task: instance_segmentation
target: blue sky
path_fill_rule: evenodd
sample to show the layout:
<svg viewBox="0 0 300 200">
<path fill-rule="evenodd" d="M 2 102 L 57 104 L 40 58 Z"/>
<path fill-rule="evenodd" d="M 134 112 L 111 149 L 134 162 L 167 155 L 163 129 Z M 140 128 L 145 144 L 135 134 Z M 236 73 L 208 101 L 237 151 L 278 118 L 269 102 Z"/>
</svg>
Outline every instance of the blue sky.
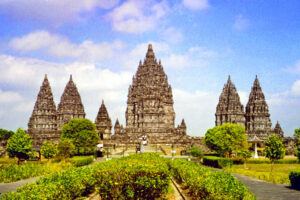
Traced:
<svg viewBox="0 0 300 200">
<path fill-rule="evenodd" d="M 148 43 L 152 43 L 157 58 L 161 60 L 173 90 L 176 125 L 184 118 L 188 128 L 188 135 L 203 136 L 207 129 L 214 126 L 214 115 L 219 96 L 229 74 L 236 86 L 243 104 L 246 105 L 255 76 L 258 76 L 269 107 L 273 127 L 279 121 L 286 136 L 292 136 L 294 129 L 300 127 L 299 117 L 300 107 L 300 2 L 295 0 L 286 1 L 260 0 L 243 1 L 178 0 L 173 1 L 137 0 L 8 0 L 0 0 L 0 127 L 14 130 L 20 127 L 26 128 L 44 75 L 47 73 L 57 105 L 70 73 L 77 85 L 89 119 L 94 120 L 102 100 L 106 103 L 112 121 L 119 119 L 124 126 L 128 87 L 140 61 L 144 59 Z"/>
</svg>

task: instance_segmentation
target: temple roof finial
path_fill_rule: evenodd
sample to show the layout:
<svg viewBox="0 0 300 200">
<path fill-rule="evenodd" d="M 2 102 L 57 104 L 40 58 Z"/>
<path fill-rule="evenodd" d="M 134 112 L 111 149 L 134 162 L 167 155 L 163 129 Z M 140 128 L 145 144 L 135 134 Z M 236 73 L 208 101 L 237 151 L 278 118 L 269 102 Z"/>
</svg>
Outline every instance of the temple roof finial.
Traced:
<svg viewBox="0 0 300 200">
<path fill-rule="evenodd" d="M 70 74 L 70 81 L 72 81 L 72 74 Z"/>
</svg>

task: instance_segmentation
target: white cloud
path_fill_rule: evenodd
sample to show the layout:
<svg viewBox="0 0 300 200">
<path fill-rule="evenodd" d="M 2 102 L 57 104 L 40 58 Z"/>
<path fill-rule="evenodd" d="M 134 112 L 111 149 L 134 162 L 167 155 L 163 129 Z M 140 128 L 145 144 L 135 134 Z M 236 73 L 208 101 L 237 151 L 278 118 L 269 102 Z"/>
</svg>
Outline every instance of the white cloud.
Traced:
<svg viewBox="0 0 300 200">
<path fill-rule="evenodd" d="M 173 27 L 170 27 L 163 31 L 162 35 L 165 40 L 172 43 L 176 43 L 182 40 L 183 38 L 183 36 L 181 32 L 177 29 Z"/>
<path fill-rule="evenodd" d="M 82 43 L 78 44 L 71 43 L 68 39 L 60 35 L 52 34 L 47 31 L 41 30 L 27 34 L 21 37 L 15 38 L 10 41 L 10 47 L 17 51 L 23 52 L 37 51 L 41 51 L 48 55 L 58 58 L 75 58 L 84 61 L 88 61 L 103 60 L 107 58 L 110 58 L 115 55 L 116 52 L 122 49 L 124 45 L 121 41 L 117 40 L 112 43 L 102 42 L 104 43 L 95 43 L 89 40 L 83 41 Z"/>
<path fill-rule="evenodd" d="M 61 63 L 46 62 L 41 60 L 15 57 L 7 55 L 0 55 L 0 85 L 9 85 L 13 88 L 17 88 L 20 94 L 13 90 L 4 92 L 0 89 L 0 110 L 5 113 L 5 118 L 1 118 L 1 123 L 11 129 L 15 129 L 16 124 L 26 128 L 36 97 L 45 74 L 48 74 L 48 78 L 51 86 L 56 103 L 58 105 L 60 97 L 69 78 L 69 74 L 73 74 L 73 79 L 77 86 L 82 98 L 88 118 L 94 121 L 101 103 L 101 99 L 105 100 L 110 115 L 113 121 L 118 117 L 123 124 L 125 120 L 126 98 L 129 85 L 133 74 L 127 71 L 113 72 L 108 69 L 102 69 L 96 68 L 94 64 L 81 62 Z"/>
<path fill-rule="evenodd" d="M 177 68 L 177 69 L 181 68 L 192 67 L 203 67 L 209 65 L 209 63 L 208 58 L 209 58 L 215 55 L 216 53 L 212 51 L 204 49 L 203 47 L 195 46 L 197 47 L 192 47 L 184 54 L 171 54 L 170 56 L 163 58 L 164 62 L 164 66 L 172 68 Z"/>
<path fill-rule="evenodd" d="M 36 20 L 54 24 L 55 26 L 60 25 L 66 22 L 80 20 L 83 18 L 82 14 L 88 13 L 98 8 L 108 9 L 112 8 L 118 4 L 119 0 L 0 0 L 0 6 L 6 10 L 9 15 L 13 15 L 20 18 L 30 18 Z"/>
<path fill-rule="evenodd" d="M 250 21 L 242 15 L 240 14 L 241 15 L 237 15 L 235 19 L 235 22 L 233 26 L 234 29 L 240 31 L 246 30 L 250 25 Z"/>
<path fill-rule="evenodd" d="M 174 107 L 176 115 L 176 124 L 179 124 L 184 117 L 187 127 L 187 134 L 195 136 L 204 136 L 207 129 L 214 127 L 215 123 L 215 117 L 214 115 L 216 110 L 215 110 L 218 100 L 219 95 L 212 92 L 194 91 L 196 92 L 187 92 L 180 89 L 173 89 L 174 101 Z"/>
<path fill-rule="evenodd" d="M 20 94 L 16 92 L 10 91 L 2 91 L 0 88 L 0 103 L 2 104 L 7 103 L 11 103 L 18 102 L 22 101 L 22 98 Z"/>
<path fill-rule="evenodd" d="M 183 5 L 189 9 L 194 10 L 203 10 L 209 8 L 209 5 L 208 0 L 183 0 Z"/>
<path fill-rule="evenodd" d="M 296 66 L 290 67 L 288 67 L 284 69 L 284 70 L 293 74 L 295 74 L 300 75 L 300 60 L 298 60 L 295 65 Z"/>
<path fill-rule="evenodd" d="M 135 46 L 128 54 L 124 54 L 121 58 L 121 60 L 120 62 L 122 67 L 130 69 L 137 69 L 139 62 L 139 60 L 143 60 L 145 57 L 147 50 L 148 46 L 151 42 L 156 58 L 159 59 L 161 58 L 161 55 L 163 55 L 169 51 L 170 49 L 169 45 L 166 43 L 161 42 L 157 42 L 149 41 L 150 42 L 141 43 Z"/>
<path fill-rule="evenodd" d="M 108 19 L 111 21 L 113 29 L 116 31 L 128 33 L 142 33 L 146 31 L 153 30 L 157 25 L 161 19 L 166 13 L 169 9 L 166 1 L 162 1 L 158 3 L 151 1 L 147 0 L 143 1 L 135 0 L 130 0 L 125 2 L 121 5 L 108 14 Z"/>
<path fill-rule="evenodd" d="M 295 82 L 294 83 L 292 87 L 292 93 L 295 95 L 300 95 L 300 80 L 298 80 Z"/>
</svg>

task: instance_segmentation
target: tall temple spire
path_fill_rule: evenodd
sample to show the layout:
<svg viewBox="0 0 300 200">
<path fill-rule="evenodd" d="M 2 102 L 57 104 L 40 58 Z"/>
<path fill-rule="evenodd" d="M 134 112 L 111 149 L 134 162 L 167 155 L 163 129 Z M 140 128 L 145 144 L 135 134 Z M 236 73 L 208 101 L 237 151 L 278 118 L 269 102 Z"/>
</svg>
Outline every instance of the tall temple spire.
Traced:
<svg viewBox="0 0 300 200">
<path fill-rule="evenodd" d="M 106 139 L 110 138 L 111 134 L 112 125 L 111 120 L 107 111 L 106 107 L 104 103 L 104 101 L 102 98 L 102 103 L 99 109 L 98 114 L 95 120 L 95 123 L 99 137 L 102 139 Z"/>
<path fill-rule="evenodd" d="M 257 76 L 256 76 L 254 81 L 246 108 L 246 130 L 248 134 L 251 138 L 255 135 L 261 139 L 263 140 L 267 139 L 271 132 L 271 124 L 269 111 L 268 106 L 266 102 L 264 94 L 261 87 Z"/>
<path fill-rule="evenodd" d="M 281 138 L 285 137 L 284 136 L 283 130 L 282 129 L 278 121 L 277 122 L 274 129 L 273 128 L 273 133 Z"/>
<path fill-rule="evenodd" d="M 28 134 L 32 137 L 33 141 L 33 146 L 36 150 L 40 148 L 44 140 L 51 140 L 55 141 L 59 139 L 59 135 L 56 134 L 57 127 L 56 120 L 56 107 L 54 102 L 53 97 L 52 91 L 46 74 L 43 81 L 42 85 L 38 94 L 32 114 L 28 123 Z"/>
<path fill-rule="evenodd" d="M 244 109 L 242 104 L 241 104 L 239 95 L 237 92 L 235 85 L 233 84 L 229 74 L 227 82 L 225 85 L 219 98 L 219 102 L 216 109 L 216 115 L 215 113 L 216 119 L 216 126 L 221 125 L 227 123 L 235 123 L 242 126 L 245 126 L 245 122 Z"/>
<path fill-rule="evenodd" d="M 67 84 L 61 97 L 60 103 L 59 103 L 57 112 L 58 124 L 58 130 L 60 131 L 63 125 L 73 118 L 85 118 L 85 114 L 84 107 L 82 103 L 80 95 L 76 86 L 74 82 L 73 83 L 72 75 L 70 75 L 70 78 L 68 83 Z"/>
<path fill-rule="evenodd" d="M 156 133 L 165 133 L 175 128 L 174 126 L 175 114 L 173 107 L 173 99 L 172 90 L 170 86 L 166 75 L 161 65 L 157 63 L 153 49 L 151 44 L 149 44 L 144 63 L 140 63 L 137 71 L 129 88 L 126 115 L 126 130 L 131 134 L 147 132 L 155 134 Z"/>
</svg>

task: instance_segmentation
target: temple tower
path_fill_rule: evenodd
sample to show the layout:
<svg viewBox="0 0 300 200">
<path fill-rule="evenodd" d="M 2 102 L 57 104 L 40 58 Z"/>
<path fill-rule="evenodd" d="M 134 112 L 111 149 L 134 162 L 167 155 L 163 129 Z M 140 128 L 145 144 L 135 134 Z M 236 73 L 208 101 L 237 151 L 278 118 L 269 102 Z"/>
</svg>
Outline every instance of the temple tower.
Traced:
<svg viewBox="0 0 300 200">
<path fill-rule="evenodd" d="M 137 72 L 133 78 L 132 83 L 129 87 L 126 114 L 126 133 L 134 135 L 143 134 L 160 135 L 166 133 L 171 133 L 174 129 L 175 113 L 173 107 L 173 98 L 171 86 L 168 83 L 168 78 L 164 71 L 160 61 L 158 63 L 150 43 L 143 63 L 140 61 Z"/>
<path fill-rule="evenodd" d="M 116 135 L 117 133 L 117 135 L 121 133 L 121 127 L 119 122 L 118 119 L 117 119 L 114 126 L 114 134 Z"/>
<path fill-rule="evenodd" d="M 59 140 L 59 134 L 57 134 L 56 108 L 53 98 L 53 96 L 50 85 L 46 74 L 42 84 L 42 85 L 38 94 L 32 114 L 28 123 L 28 134 L 32 137 L 33 141 L 33 146 L 35 150 L 39 150 L 44 140 L 49 140 L 55 142 Z"/>
<path fill-rule="evenodd" d="M 278 137 L 282 139 L 284 136 L 283 130 L 282 129 L 278 121 L 277 122 L 274 129 L 273 128 L 273 133 L 278 136 L 280 136 Z"/>
<path fill-rule="evenodd" d="M 271 124 L 269 111 L 268 106 L 265 100 L 265 97 L 263 93 L 259 82 L 257 76 L 256 77 L 254 83 L 252 87 L 251 92 L 249 96 L 249 100 L 246 107 L 246 131 L 250 138 L 254 137 L 255 134 L 259 139 L 264 140 L 268 138 L 271 133 Z"/>
<path fill-rule="evenodd" d="M 85 118 L 85 114 L 84 107 L 82 103 L 80 95 L 75 84 L 72 79 L 72 75 L 70 75 L 70 78 L 68 83 L 67 84 L 61 97 L 57 112 L 57 125 L 58 131 L 61 131 L 62 126 L 70 120 L 74 118 Z"/>
<path fill-rule="evenodd" d="M 98 114 L 95 120 L 95 123 L 99 137 L 102 139 L 109 139 L 111 135 L 112 123 L 103 100 L 102 99 L 102 103 L 98 112 Z"/>
<path fill-rule="evenodd" d="M 245 126 L 245 115 L 243 105 L 241 104 L 239 94 L 238 94 L 235 86 L 232 82 L 230 76 L 228 76 L 228 80 L 226 84 L 224 86 L 221 94 L 219 98 L 219 102 L 217 106 L 215 115 L 216 119 L 215 123 L 217 127 L 218 126 L 227 123 L 234 123 L 243 126 Z"/>
</svg>

